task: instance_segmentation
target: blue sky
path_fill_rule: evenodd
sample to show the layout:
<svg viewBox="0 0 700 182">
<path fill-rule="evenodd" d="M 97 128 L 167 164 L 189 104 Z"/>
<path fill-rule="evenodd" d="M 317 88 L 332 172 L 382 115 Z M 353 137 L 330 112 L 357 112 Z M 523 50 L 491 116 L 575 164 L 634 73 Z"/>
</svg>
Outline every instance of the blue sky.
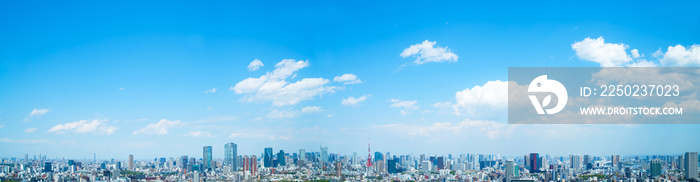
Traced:
<svg viewBox="0 0 700 182">
<path fill-rule="evenodd" d="M 266 146 L 291 152 L 304 148 L 308 151 L 317 151 L 320 145 L 328 146 L 331 153 L 349 154 L 356 152 L 363 155 L 370 137 L 374 150 L 396 153 L 431 154 L 486 153 L 518 156 L 530 152 L 564 155 L 577 153 L 599 155 L 675 154 L 699 150 L 700 125 L 509 125 L 501 112 L 505 106 L 501 101 L 466 101 L 456 97 L 458 92 L 498 93 L 489 91 L 507 78 L 507 67 L 600 67 L 603 60 L 613 60 L 621 66 L 643 63 L 659 66 L 700 66 L 700 51 L 692 47 L 700 43 L 700 1 L 656 2 L 652 1 L 610 2 L 462 2 L 458 1 L 314 2 L 213 2 L 205 4 L 194 2 L 69 2 L 7 1 L 0 4 L 0 85 L 0 144 L 3 157 L 44 154 L 50 157 L 88 158 L 97 153 L 98 158 L 126 158 L 130 153 L 139 159 L 185 155 L 201 156 L 202 146 L 214 146 L 214 156 L 223 157 L 223 144 L 237 142 L 240 154 L 260 154 Z M 297 84 L 308 87 L 237 92 L 233 87 L 247 79 L 273 75 L 281 62 L 298 64 L 289 74 L 266 83 Z M 409 47 L 424 45 L 422 53 L 402 55 Z M 247 66 L 256 59 L 265 65 L 252 72 Z M 622 57 L 604 57 L 608 47 L 618 56 L 622 53 L 615 47 L 623 47 Z M 572 45 L 580 42 L 601 46 L 575 49 Z M 342 82 L 333 79 L 350 73 L 357 78 Z M 343 99 L 367 98 L 353 105 Z"/>
</svg>

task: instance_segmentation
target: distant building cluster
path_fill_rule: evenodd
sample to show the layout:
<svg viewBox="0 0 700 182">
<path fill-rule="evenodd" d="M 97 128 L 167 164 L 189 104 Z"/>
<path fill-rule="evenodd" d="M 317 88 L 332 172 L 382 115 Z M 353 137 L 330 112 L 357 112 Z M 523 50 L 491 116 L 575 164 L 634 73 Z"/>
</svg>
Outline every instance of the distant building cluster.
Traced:
<svg viewBox="0 0 700 182">
<path fill-rule="evenodd" d="M 671 181 L 698 181 L 698 152 L 687 152 L 682 155 L 626 156 L 617 155 L 603 156 L 582 155 L 554 156 L 532 153 L 521 156 L 507 156 L 480 154 L 438 155 L 419 154 L 393 155 L 389 152 L 369 151 L 367 158 L 355 152 L 350 155 L 331 153 L 327 147 L 320 147 L 317 152 L 308 152 L 304 149 L 290 153 L 280 149 L 277 153 L 272 147 L 264 148 L 259 155 L 238 155 L 236 143 L 226 143 L 224 147 L 223 159 L 212 156 L 213 147 L 204 145 L 201 158 L 188 156 L 157 158 L 150 160 L 135 160 L 133 155 L 129 155 L 125 160 L 98 160 L 94 157 L 90 160 L 84 160 L 50 158 L 40 155 L 29 158 L 28 153 L 22 158 L 3 158 L 0 165 L 0 181 L 45 181 L 64 182 L 75 181 L 86 182 L 117 181 L 121 182 L 144 181 L 200 182 L 213 181 L 470 181 L 498 181 L 502 182 L 541 181 Z"/>
</svg>

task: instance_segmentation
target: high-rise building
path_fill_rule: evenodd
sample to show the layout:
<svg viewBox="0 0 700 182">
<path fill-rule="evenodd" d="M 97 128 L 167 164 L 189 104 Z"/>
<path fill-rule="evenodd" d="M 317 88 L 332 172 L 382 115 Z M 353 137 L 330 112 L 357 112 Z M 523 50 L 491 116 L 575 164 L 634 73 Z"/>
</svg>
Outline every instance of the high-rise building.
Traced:
<svg viewBox="0 0 700 182">
<path fill-rule="evenodd" d="M 203 159 L 202 163 L 203 167 L 204 170 L 213 168 L 212 167 L 211 163 L 212 161 L 212 147 L 210 146 L 204 146 L 203 149 Z"/>
<path fill-rule="evenodd" d="M 188 156 L 184 155 L 186 156 L 181 156 L 180 161 L 178 163 L 181 169 L 186 170 L 187 170 L 188 162 Z"/>
<path fill-rule="evenodd" d="M 256 155 L 252 155 L 250 161 L 250 168 L 251 174 L 252 176 L 256 176 L 258 168 L 257 165 L 257 157 Z"/>
<path fill-rule="evenodd" d="M 570 167 L 575 170 L 577 170 L 581 169 L 582 165 L 582 160 L 581 155 L 571 155 L 570 158 Z"/>
<path fill-rule="evenodd" d="M 515 175 L 514 167 L 515 169 L 514 161 L 512 160 L 507 160 L 505 164 L 505 174 L 506 182 L 510 182 L 513 178 Z"/>
<path fill-rule="evenodd" d="M 395 158 L 387 160 L 387 163 L 388 173 L 393 174 L 398 173 L 397 164 L 397 160 L 398 159 Z"/>
<path fill-rule="evenodd" d="M 135 166 L 134 165 L 134 160 L 133 155 L 129 155 L 128 160 L 128 166 L 129 170 L 134 170 Z"/>
<path fill-rule="evenodd" d="M 342 165 L 340 161 L 336 161 L 335 164 L 336 175 L 337 177 L 341 177 L 342 173 Z"/>
<path fill-rule="evenodd" d="M 280 150 L 278 154 L 277 155 L 277 162 L 278 166 L 285 166 L 286 164 L 285 154 L 283 150 Z"/>
<path fill-rule="evenodd" d="M 588 168 L 589 164 L 591 164 L 591 159 L 590 155 L 584 155 L 583 161 L 583 165 L 584 165 L 586 170 L 590 170 L 590 168 Z"/>
<path fill-rule="evenodd" d="M 529 159 L 530 169 L 529 169 L 531 173 L 538 172 L 539 172 L 539 165 L 541 164 L 539 154 L 537 153 L 530 153 Z"/>
<path fill-rule="evenodd" d="M 237 154 L 237 144 L 231 142 L 226 144 L 225 145 L 225 164 L 230 167 L 231 171 L 237 171 L 238 167 Z"/>
<path fill-rule="evenodd" d="M 618 155 L 612 155 L 611 158 L 611 162 L 613 170 L 618 170 L 620 163 L 619 165 L 620 160 L 620 156 Z"/>
<path fill-rule="evenodd" d="M 430 161 L 422 161 L 421 166 L 421 170 L 423 173 L 427 173 L 431 172 L 432 168 L 431 170 L 432 165 Z"/>
<path fill-rule="evenodd" d="M 306 161 L 306 153 L 305 149 L 300 149 L 299 154 L 299 158 L 298 160 Z"/>
<path fill-rule="evenodd" d="M 321 166 L 325 166 L 328 161 L 328 148 L 326 147 L 320 147 L 321 153 L 320 155 L 321 159 Z"/>
<path fill-rule="evenodd" d="M 658 159 L 655 159 L 651 161 L 650 166 L 650 177 L 655 177 L 661 175 L 662 161 Z"/>
<path fill-rule="evenodd" d="M 272 167 L 273 163 L 273 154 L 272 150 L 274 150 L 270 147 L 268 147 L 264 149 L 263 164 L 266 168 Z"/>
<path fill-rule="evenodd" d="M 684 159 L 683 163 L 685 168 L 684 173 L 686 179 L 692 179 L 699 180 L 698 175 L 698 152 L 686 152 L 683 157 Z"/>
<path fill-rule="evenodd" d="M 45 162 L 43 172 L 52 172 L 52 163 L 50 162 Z"/>
</svg>

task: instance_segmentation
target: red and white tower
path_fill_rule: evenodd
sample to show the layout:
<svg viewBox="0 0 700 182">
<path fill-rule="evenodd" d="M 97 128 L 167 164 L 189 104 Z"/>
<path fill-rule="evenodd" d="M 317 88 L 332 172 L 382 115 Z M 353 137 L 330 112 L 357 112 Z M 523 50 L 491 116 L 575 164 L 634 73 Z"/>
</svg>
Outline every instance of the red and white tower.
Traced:
<svg viewBox="0 0 700 182">
<path fill-rule="evenodd" d="M 370 147 L 371 145 L 370 139 L 368 139 L 368 154 L 367 167 L 371 167 L 372 165 L 372 160 Z"/>
</svg>

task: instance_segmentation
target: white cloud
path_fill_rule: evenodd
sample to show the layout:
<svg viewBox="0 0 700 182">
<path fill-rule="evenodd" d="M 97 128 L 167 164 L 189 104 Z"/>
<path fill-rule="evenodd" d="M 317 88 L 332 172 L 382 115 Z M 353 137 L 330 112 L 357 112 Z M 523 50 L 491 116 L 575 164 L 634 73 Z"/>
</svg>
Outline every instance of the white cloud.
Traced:
<svg viewBox="0 0 700 182">
<path fill-rule="evenodd" d="M 44 115 L 50 111 L 50 109 L 40 109 L 34 108 L 28 115 L 24 120 L 24 121 L 28 121 L 33 118 L 38 118 Z"/>
<path fill-rule="evenodd" d="M 124 90 L 124 87 L 120 87 L 119 89 L 120 91 Z"/>
<path fill-rule="evenodd" d="M 5 125 L 0 125 L 0 129 L 1 128 L 5 127 Z"/>
<path fill-rule="evenodd" d="M 339 87 L 333 86 L 328 86 L 329 80 L 322 78 L 304 78 L 291 84 L 287 80 L 290 76 L 294 77 L 295 72 L 309 65 L 308 61 L 296 61 L 292 59 L 285 59 L 275 65 L 276 69 L 272 72 L 268 72 L 264 75 L 258 78 L 248 78 L 238 83 L 229 89 L 238 94 L 246 94 L 242 100 L 247 102 L 260 101 L 272 101 L 273 106 L 278 107 L 297 104 L 302 101 L 311 100 L 315 97 L 327 93 L 332 93 Z"/>
<path fill-rule="evenodd" d="M 296 111 L 288 110 L 282 110 L 274 109 L 269 113 L 268 112 L 267 117 L 275 119 L 289 119 L 294 117 L 298 114 L 297 113 Z"/>
<path fill-rule="evenodd" d="M 644 55 L 640 55 L 638 50 L 636 49 L 632 49 L 631 51 L 632 55 L 634 58 L 638 58 Z"/>
<path fill-rule="evenodd" d="M 333 80 L 337 82 L 342 82 L 345 84 L 354 84 L 361 83 L 363 82 L 359 79 L 358 79 L 356 75 L 352 74 L 342 74 L 344 75 L 334 77 L 334 79 Z"/>
<path fill-rule="evenodd" d="M 487 111 L 497 109 L 502 109 L 507 107 L 508 101 L 508 83 L 500 80 L 494 81 L 489 81 L 482 86 L 475 86 L 455 93 L 456 104 L 452 106 L 457 114 L 459 114 L 463 111 L 465 111 L 470 114 L 475 113 L 479 111 Z"/>
<path fill-rule="evenodd" d="M 627 64 L 624 66 L 629 67 L 657 67 L 657 64 L 653 62 L 645 60 L 646 59 L 639 59 L 635 61 Z"/>
<path fill-rule="evenodd" d="M 368 97 L 368 95 L 364 95 L 357 98 L 353 97 L 349 97 L 345 99 L 342 100 L 342 105 L 351 106 L 356 106 L 360 103 L 365 101 Z"/>
<path fill-rule="evenodd" d="M 479 138 L 486 136 L 489 139 L 497 139 L 503 137 L 510 137 L 515 130 L 517 125 L 510 125 L 493 121 L 472 120 L 467 119 L 460 122 L 436 122 L 430 125 L 392 124 L 374 126 L 364 129 L 359 130 L 369 130 L 360 132 L 372 132 L 377 130 L 383 133 L 390 133 L 391 135 L 403 137 L 418 137 L 422 138 L 429 137 L 437 137 L 448 136 L 453 137 L 458 135 L 462 137 L 469 135 Z M 352 129 L 345 128 L 340 130 L 341 132 L 346 131 L 352 131 Z"/>
<path fill-rule="evenodd" d="M 96 119 L 91 121 L 85 120 L 81 120 L 76 122 L 61 124 L 55 126 L 48 130 L 49 133 L 55 133 L 60 134 L 72 132 L 73 133 L 93 133 L 109 135 L 114 133 L 118 128 L 113 126 L 109 126 L 106 124 L 107 120 L 100 120 Z"/>
<path fill-rule="evenodd" d="M 27 139 L 23 139 L 17 140 L 6 138 L 0 138 L 0 143 L 11 143 L 28 144 L 47 144 L 54 143 L 53 141 L 49 140 L 45 140 Z"/>
<path fill-rule="evenodd" d="M 207 90 L 204 92 L 205 94 L 214 93 L 216 92 L 218 88 L 213 88 L 208 90 Z"/>
<path fill-rule="evenodd" d="M 669 46 L 666 53 L 661 53 L 661 50 L 657 51 L 656 56 L 660 55 L 664 56 L 660 60 L 661 64 L 665 66 L 700 66 L 700 45 L 696 44 L 691 46 L 686 49 L 684 46 L 680 45 L 673 46 Z"/>
<path fill-rule="evenodd" d="M 452 106 L 452 102 L 448 102 L 450 101 L 446 102 L 438 102 L 431 105 L 432 107 L 439 108 L 443 108 L 450 107 Z"/>
<path fill-rule="evenodd" d="M 214 137 L 211 133 L 204 131 L 190 131 L 190 132 L 185 134 L 184 136 L 195 137 Z"/>
<path fill-rule="evenodd" d="M 585 38 L 583 41 L 577 42 L 571 45 L 573 50 L 575 50 L 577 56 L 581 59 L 595 62 L 599 63 L 603 67 L 619 67 L 624 65 L 632 60 L 630 56 L 625 51 L 628 47 L 627 45 L 620 43 L 621 44 L 605 43 L 603 37 L 596 38 L 598 39 Z"/>
<path fill-rule="evenodd" d="M 415 44 L 403 50 L 400 56 L 404 58 L 412 56 L 417 58 L 413 63 L 419 65 L 430 62 L 458 62 L 458 56 L 446 47 L 435 47 L 436 41 L 432 41 L 426 40 L 421 43 Z"/>
<path fill-rule="evenodd" d="M 23 131 L 26 133 L 31 133 L 35 132 L 38 128 L 28 128 Z"/>
<path fill-rule="evenodd" d="M 151 134 L 164 135 L 168 133 L 168 129 L 182 125 L 184 123 L 178 120 L 176 121 L 171 121 L 166 119 L 162 119 L 157 123 L 147 125 L 146 127 L 139 130 L 135 131 L 132 133 L 133 135 L 142 134 Z"/>
<path fill-rule="evenodd" d="M 310 113 L 320 112 L 324 111 L 320 108 L 322 107 L 314 106 L 309 106 L 302 108 L 301 112 L 304 113 Z"/>
<path fill-rule="evenodd" d="M 256 59 L 252 61 L 247 67 L 249 71 L 255 71 L 259 69 L 259 68 L 264 66 L 264 65 L 260 60 Z"/>
<path fill-rule="evenodd" d="M 398 108 L 402 108 L 401 113 L 401 115 L 405 115 L 409 113 L 412 110 L 418 109 L 419 107 L 416 100 L 410 101 L 404 101 L 397 99 L 391 99 L 391 102 L 394 103 L 389 106 L 391 107 Z"/>
</svg>

